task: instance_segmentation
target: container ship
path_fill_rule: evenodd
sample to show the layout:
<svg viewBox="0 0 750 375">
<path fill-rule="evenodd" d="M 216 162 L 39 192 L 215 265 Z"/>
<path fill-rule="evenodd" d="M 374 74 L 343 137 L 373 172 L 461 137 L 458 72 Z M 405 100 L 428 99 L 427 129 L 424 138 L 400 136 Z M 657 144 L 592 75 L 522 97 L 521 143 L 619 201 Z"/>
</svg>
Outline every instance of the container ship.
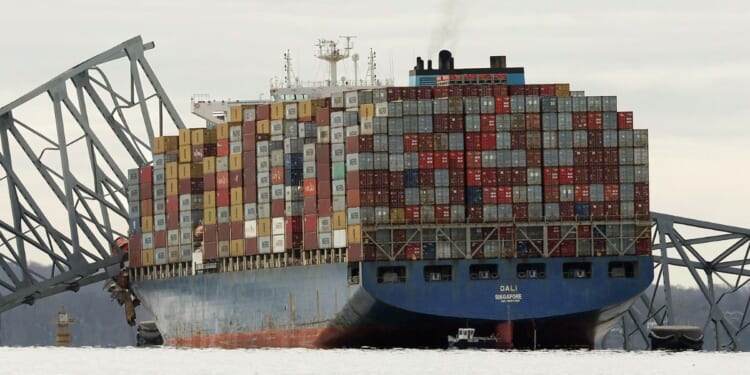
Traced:
<svg viewBox="0 0 750 375">
<path fill-rule="evenodd" d="M 491 56 L 489 68 L 457 69 L 450 51 L 441 51 L 436 67 L 418 57 L 407 87 L 336 86 L 335 63 L 345 54 L 333 49 L 331 81 L 322 90 L 276 90 L 275 101 L 233 104 L 216 124 L 153 138 L 153 163 L 129 171 L 130 231 L 128 261 L 131 290 L 153 315 L 166 343 L 174 346 L 240 348 L 263 347 L 408 347 L 441 348 L 459 328 L 473 327 L 479 336 L 494 336 L 506 348 L 592 348 L 653 280 L 650 234 L 647 130 L 633 129 L 633 112 L 618 112 L 616 96 L 587 96 L 565 84 L 527 84 L 522 67 L 506 67 L 505 56 Z"/>
</svg>

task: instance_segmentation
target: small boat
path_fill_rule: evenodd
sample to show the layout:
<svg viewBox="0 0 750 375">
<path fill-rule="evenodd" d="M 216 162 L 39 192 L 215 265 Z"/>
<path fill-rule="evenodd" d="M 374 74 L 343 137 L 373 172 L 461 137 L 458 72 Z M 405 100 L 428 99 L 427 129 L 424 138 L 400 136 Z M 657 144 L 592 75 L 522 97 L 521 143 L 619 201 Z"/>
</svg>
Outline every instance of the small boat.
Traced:
<svg viewBox="0 0 750 375">
<path fill-rule="evenodd" d="M 488 337 L 475 336 L 475 328 L 459 328 L 457 336 L 448 336 L 448 347 L 457 349 L 478 348 L 478 349 L 485 348 L 497 348 L 500 343 L 499 337 L 495 336 L 494 334 Z"/>
</svg>

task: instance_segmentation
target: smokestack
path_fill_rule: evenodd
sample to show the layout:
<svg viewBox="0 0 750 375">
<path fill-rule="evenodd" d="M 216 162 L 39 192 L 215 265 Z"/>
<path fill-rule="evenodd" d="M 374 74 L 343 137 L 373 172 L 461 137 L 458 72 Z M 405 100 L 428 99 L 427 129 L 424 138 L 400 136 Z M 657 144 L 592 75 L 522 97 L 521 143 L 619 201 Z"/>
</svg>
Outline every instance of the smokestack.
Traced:
<svg viewBox="0 0 750 375">
<path fill-rule="evenodd" d="M 490 67 L 494 69 L 506 68 L 506 56 L 490 56 Z"/>
<path fill-rule="evenodd" d="M 446 50 L 441 50 L 439 53 L 439 65 L 438 69 L 441 70 L 450 70 L 452 65 L 452 55 L 450 51 Z"/>
<path fill-rule="evenodd" d="M 415 70 L 418 71 L 424 70 L 424 62 L 421 57 L 417 57 L 417 62 L 416 60 L 417 66 L 416 64 Z"/>
<path fill-rule="evenodd" d="M 428 68 L 426 68 L 430 71 L 434 70 L 433 69 L 432 64 L 432 60 L 428 60 Z"/>
</svg>

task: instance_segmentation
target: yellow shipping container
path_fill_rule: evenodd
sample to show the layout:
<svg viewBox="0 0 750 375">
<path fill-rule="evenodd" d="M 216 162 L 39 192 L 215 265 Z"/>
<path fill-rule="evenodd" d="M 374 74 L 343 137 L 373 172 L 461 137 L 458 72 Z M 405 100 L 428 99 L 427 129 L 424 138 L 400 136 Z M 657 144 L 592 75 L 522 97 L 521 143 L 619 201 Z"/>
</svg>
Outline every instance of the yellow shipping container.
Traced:
<svg viewBox="0 0 750 375">
<path fill-rule="evenodd" d="M 153 153 L 154 155 L 159 154 L 164 154 L 166 151 L 166 146 L 165 137 L 161 136 L 163 137 L 156 137 L 154 138 L 153 147 Z"/>
<path fill-rule="evenodd" d="M 234 257 L 243 256 L 244 254 L 244 239 L 238 239 L 234 240 L 231 240 L 231 244 L 230 255 Z"/>
<path fill-rule="evenodd" d="M 217 223 L 216 212 L 216 208 L 204 208 L 204 224 L 207 225 L 212 225 Z"/>
<path fill-rule="evenodd" d="M 178 179 L 197 178 L 203 178 L 203 163 L 180 163 L 178 166 Z"/>
<path fill-rule="evenodd" d="M 186 129 L 179 129 L 179 142 L 178 140 L 179 146 L 184 146 L 184 145 L 188 146 L 191 145 L 191 129 L 190 129 L 184 128 Z"/>
<path fill-rule="evenodd" d="M 395 224 L 403 224 L 405 221 L 405 212 L 403 208 L 392 208 L 390 211 L 390 218 L 392 223 Z"/>
<path fill-rule="evenodd" d="M 153 232 L 153 217 L 151 216 L 143 216 L 145 217 L 141 217 L 141 231 L 145 233 L 152 232 Z"/>
<path fill-rule="evenodd" d="M 152 249 L 143 249 L 145 250 L 141 250 L 141 262 L 143 266 L 150 266 L 154 265 L 154 250 Z"/>
<path fill-rule="evenodd" d="M 179 180 L 176 178 L 168 178 L 166 181 L 166 195 L 169 196 L 174 196 L 179 195 Z"/>
<path fill-rule="evenodd" d="M 243 194 L 244 192 L 242 187 L 236 187 L 230 189 L 230 204 L 233 205 L 241 205 L 244 203 L 243 198 Z"/>
<path fill-rule="evenodd" d="M 178 161 L 181 163 L 190 163 L 192 160 L 192 146 L 188 144 L 189 145 L 180 145 L 179 148 L 179 157 Z"/>
<path fill-rule="evenodd" d="M 333 230 L 346 229 L 346 212 L 342 211 L 338 212 L 333 212 L 332 219 L 332 224 Z"/>
<path fill-rule="evenodd" d="M 244 206 L 245 205 L 241 204 L 230 205 L 230 221 L 233 222 L 243 222 L 244 220 Z"/>
<path fill-rule="evenodd" d="M 203 161 L 203 174 L 206 175 L 216 173 L 215 163 L 216 157 L 212 156 L 204 156 Z"/>
<path fill-rule="evenodd" d="M 298 104 L 298 114 L 299 118 L 306 118 L 313 117 L 314 115 L 312 103 L 312 100 L 303 100 L 305 101 L 300 101 Z"/>
<path fill-rule="evenodd" d="M 271 104 L 271 120 L 276 120 L 283 119 L 284 117 L 284 102 L 276 102 Z"/>
<path fill-rule="evenodd" d="M 351 244 L 356 244 L 360 243 L 362 239 L 361 226 L 362 225 L 350 225 L 347 229 L 347 235 L 348 243 Z"/>
<path fill-rule="evenodd" d="M 243 121 L 243 107 L 240 105 L 230 106 L 230 121 L 233 122 Z"/>
<path fill-rule="evenodd" d="M 243 154 L 241 153 L 238 153 L 234 154 L 230 154 L 229 157 L 229 170 L 231 171 L 235 171 L 242 170 L 243 168 Z"/>
<path fill-rule="evenodd" d="M 191 141 L 192 145 L 199 145 L 215 143 L 216 141 L 216 129 L 193 129 L 191 133 Z"/>
<path fill-rule="evenodd" d="M 270 134 L 270 121 L 268 120 L 259 120 L 257 121 L 256 122 L 256 130 L 257 134 L 263 134 L 265 135 Z"/>
<path fill-rule="evenodd" d="M 219 123 L 217 126 L 216 130 L 217 134 L 217 140 L 229 139 L 229 124 L 227 123 Z"/>
<path fill-rule="evenodd" d="M 257 227 L 258 237 L 269 236 L 271 235 L 271 220 L 270 218 L 266 218 L 264 219 L 258 219 L 257 223 Z"/>
<path fill-rule="evenodd" d="M 216 192 L 214 191 L 204 191 L 203 196 L 203 203 L 204 209 L 214 208 L 215 210 L 216 204 Z"/>
<path fill-rule="evenodd" d="M 569 97 L 570 95 L 570 84 L 568 83 L 558 83 L 560 84 L 555 84 L 555 95 L 559 97 Z"/>
<path fill-rule="evenodd" d="M 361 119 L 370 119 L 374 117 L 374 104 L 361 104 L 360 107 L 359 115 Z"/>
<path fill-rule="evenodd" d="M 177 179 L 179 178 L 179 174 L 178 163 L 176 162 L 170 162 L 165 164 L 166 174 L 166 179 Z"/>
</svg>

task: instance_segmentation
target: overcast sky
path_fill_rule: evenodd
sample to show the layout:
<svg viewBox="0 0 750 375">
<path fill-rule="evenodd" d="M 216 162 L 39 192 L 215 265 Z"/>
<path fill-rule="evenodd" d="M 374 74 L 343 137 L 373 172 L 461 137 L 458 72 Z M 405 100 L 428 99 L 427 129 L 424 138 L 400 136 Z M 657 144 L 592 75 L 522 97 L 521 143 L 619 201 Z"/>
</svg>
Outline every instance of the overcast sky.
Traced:
<svg viewBox="0 0 750 375">
<path fill-rule="evenodd" d="M 369 47 L 377 51 L 378 76 L 395 78 L 396 83 L 405 86 L 416 56 L 435 59 L 438 48 L 451 48 L 457 67 L 483 67 L 489 64 L 488 55 L 507 55 L 510 66 L 525 66 L 528 83 L 570 82 L 573 90 L 583 90 L 592 95 L 618 95 L 620 110 L 634 110 L 636 127 L 650 129 L 651 210 L 750 228 L 748 189 L 750 94 L 750 1 L 714 1 L 676 0 L 619 2 L 574 0 L 500 1 L 335 1 L 138 1 L 114 2 L 97 0 L 39 1 L 28 2 L 0 0 L 4 16 L 0 26 L 0 107 L 66 69 L 137 34 L 157 45 L 146 56 L 188 126 L 200 126 L 203 122 L 189 113 L 190 95 L 208 93 L 215 99 L 255 99 L 268 92 L 270 78 L 283 75 L 283 53 L 289 48 L 297 75 L 304 80 L 325 80 L 326 66 L 313 58 L 316 39 L 356 34 L 355 49 L 361 55 L 359 72 L 363 72 Z M 352 75 L 352 67 L 341 68 L 339 74 Z"/>
</svg>

